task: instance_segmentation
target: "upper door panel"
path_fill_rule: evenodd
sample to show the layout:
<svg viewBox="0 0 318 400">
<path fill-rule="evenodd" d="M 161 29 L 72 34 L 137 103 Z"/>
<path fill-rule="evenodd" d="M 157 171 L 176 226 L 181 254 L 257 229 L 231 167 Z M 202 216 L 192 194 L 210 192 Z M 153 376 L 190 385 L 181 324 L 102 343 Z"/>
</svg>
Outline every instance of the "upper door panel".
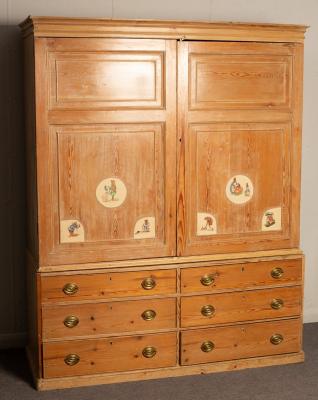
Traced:
<svg viewBox="0 0 318 400">
<path fill-rule="evenodd" d="M 115 45 L 115 41 L 110 39 L 108 46 L 98 50 L 95 46 L 91 51 L 82 51 L 74 49 L 59 51 L 50 51 L 49 56 L 49 70 L 50 76 L 49 95 L 50 109 L 81 109 L 160 108 L 164 108 L 164 55 L 165 51 L 164 42 L 151 51 L 145 51 L 140 44 L 134 50 L 133 46 L 120 49 Z"/>
<path fill-rule="evenodd" d="M 273 54 L 232 54 L 215 54 L 211 53 L 205 54 L 195 53 L 189 55 L 189 108 L 193 110 L 206 110 L 220 108 L 224 109 L 235 108 L 260 108 L 264 107 L 281 108 L 290 108 L 291 74 L 291 57 L 287 55 Z M 204 45 L 202 51 L 207 51 L 210 46 Z M 214 51 L 223 51 L 218 46 Z"/>
<path fill-rule="evenodd" d="M 297 75 L 292 75 L 295 64 L 295 49 L 292 45 L 280 44 L 245 43 L 180 42 L 178 58 L 179 125 L 178 210 L 178 255 L 187 255 L 271 249 L 297 246 L 298 234 L 297 230 L 299 201 L 298 194 L 294 189 L 299 182 L 299 131 L 297 127 L 297 115 L 294 111 L 297 88 Z"/>
<path fill-rule="evenodd" d="M 37 140 L 38 154 L 39 210 L 39 227 L 41 240 L 40 261 L 42 265 L 97 262 L 176 255 L 176 89 L 176 42 L 161 40 L 108 39 L 40 39 L 36 45 L 39 87 L 47 87 L 47 91 L 39 91 L 37 101 L 44 114 L 38 114 Z"/>
</svg>

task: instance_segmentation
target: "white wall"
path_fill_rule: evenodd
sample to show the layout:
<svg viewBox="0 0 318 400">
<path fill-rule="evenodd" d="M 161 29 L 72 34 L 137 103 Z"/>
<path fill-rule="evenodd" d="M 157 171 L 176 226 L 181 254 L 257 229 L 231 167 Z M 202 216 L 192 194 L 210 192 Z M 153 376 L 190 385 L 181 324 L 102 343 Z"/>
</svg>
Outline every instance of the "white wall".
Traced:
<svg viewBox="0 0 318 400">
<path fill-rule="evenodd" d="M 316 202 L 318 191 L 316 184 L 318 180 L 318 131 L 318 108 L 316 104 L 316 97 L 318 90 L 318 0 L 158 0 L 0 0 L 0 43 L 1 49 L 0 70 L 3 87 L 0 81 L 0 103 L 4 119 L 0 119 L 2 136 L 0 146 L 7 145 L 4 155 L 13 154 L 12 159 L 21 157 L 23 149 L 23 133 L 21 112 L 22 102 L 21 66 L 20 46 L 18 29 L 14 27 L 28 15 L 80 16 L 93 17 L 212 20 L 293 23 L 297 23 L 310 25 L 305 44 L 304 120 L 303 139 L 302 200 L 301 246 L 306 255 L 305 316 L 305 322 L 318 321 L 318 242 L 318 209 Z M 23 304 L 23 260 L 14 249 L 20 245 L 18 250 L 22 253 L 23 236 L 18 236 L 14 227 L 19 228 L 20 216 L 23 217 L 20 202 L 15 198 L 23 194 L 23 183 L 19 190 L 6 178 L 7 187 L 11 189 L 11 197 L 0 198 L 1 217 L 6 217 L 7 225 L 12 231 L 11 240 L 7 232 L 3 233 L 2 250 L 7 256 L 8 263 L 3 262 L 0 266 L 0 313 L 8 313 L 7 318 L 0 318 L 0 339 L 11 335 L 20 338 L 25 326 L 25 320 Z M 22 177 L 17 168 L 12 178 L 16 178 L 18 184 Z M 11 203 L 9 213 L 2 212 Z M 14 222 L 10 219 L 10 212 L 16 216 Z M 3 171 L 13 171 L 6 165 Z M 7 176 L 4 172 L 1 176 Z"/>
</svg>

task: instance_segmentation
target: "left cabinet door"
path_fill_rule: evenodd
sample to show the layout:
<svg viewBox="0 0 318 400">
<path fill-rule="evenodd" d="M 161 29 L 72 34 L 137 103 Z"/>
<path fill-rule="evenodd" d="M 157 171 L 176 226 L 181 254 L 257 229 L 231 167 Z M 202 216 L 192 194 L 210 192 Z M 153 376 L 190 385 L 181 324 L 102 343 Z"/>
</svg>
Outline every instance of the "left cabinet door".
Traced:
<svg viewBox="0 0 318 400">
<path fill-rule="evenodd" d="M 36 85 L 36 131 L 39 235 L 40 247 L 40 265 L 83 263 L 176 255 L 176 156 L 176 42 L 171 40 L 87 38 L 59 39 L 37 39 L 35 45 Z"/>
</svg>

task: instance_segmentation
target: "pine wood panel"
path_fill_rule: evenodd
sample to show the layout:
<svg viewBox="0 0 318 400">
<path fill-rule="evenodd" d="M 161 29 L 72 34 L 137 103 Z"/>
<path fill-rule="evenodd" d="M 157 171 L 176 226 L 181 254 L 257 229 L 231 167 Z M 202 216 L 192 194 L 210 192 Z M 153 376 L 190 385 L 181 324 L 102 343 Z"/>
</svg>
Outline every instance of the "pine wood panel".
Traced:
<svg viewBox="0 0 318 400">
<path fill-rule="evenodd" d="M 66 341 L 59 343 L 47 343 L 43 345 L 44 361 L 44 377 L 46 378 L 95 374 L 106 372 L 124 371 L 174 366 L 176 363 L 176 333 L 167 333 L 165 334 L 152 335 L 144 336 L 118 337 L 107 339 Z M 74 366 L 65 365 L 64 358 L 69 354 L 76 354 L 80 357 L 80 361 Z M 152 358 L 145 358 L 142 353 L 143 349 L 148 346 L 154 346 L 157 352 Z"/>
<path fill-rule="evenodd" d="M 190 242 L 203 241 L 226 241 L 235 240 L 234 235 L 239 233 L 246 241 L 255 241 L 254 233 L 262 234 L 262 219 L 265 212 L 269 209 L 280 206 L 282 210 L 282 232 L 270 232 L 270 235 L 286 236 L 289 230 L 290 184 L 290 126 L 277 124 L 252 124 L 216 124 L 194 125 L 189 128 L 189 156 L 190 172 L 186 183 L 189 214 L 191 213 L 189 229 L 191 229 Z M 238 205 L 229 201 L 226 195 L 226 184 L 237 175 L 246 175 L 251 181 L 254 188 L 253 194 L 250 200 L 244 204 Z M 215 235 L 203 239 L 197 237 L 197 216 L 198 212 L 207 212 L 216 217 L 217 231 Z M 247 235 L 253 231 L 252 237 Z M 263 233 L 267 238 L 269 233 Z M 232 235 L 223 238 L 222 235 Z"/>
<path fill-rule="evenodd" d="M 301 324 L 300 319 L 251 324 L 189 331 L 182 332 L 182 337 L 181 364 L 186 365 L 231 360 L 242 358 L 263 356 L 279 354 L 299 352 L 300 348 Z M 203 352 L 200 345 L 207 341 L 211 341 L 215 346 L 213 350 L 209 352 Z M 277 345 L 273 345 L 270 340 L 271 336 L 277 334 L 283 335 L 283 342 Z"/>
<path fill-rule="evenodd" d="M 50 108 L 55 109 L 63 108 L 67 109 L 116 108 L 163 108 L 164 101 L 163 96 L 163 52 L 154 52 L 155 46 L 152 53 L 132 53 L 132 45 L 128 42 L 125 50 L 115 52 L 105 51 L 96 51 L 96 45 L 92 41 L 92 49 L 88 48 L 83 52 L 68 51 L 50 52 L 49 56 L 50 80 L 49 94 L 50 100 Z"/>
<path fill-rule="evenodd" d="M 164 128 L 159 124 L 128 125 L 122 124 L 102 126 L 69 126 L 52 128 L 57 139 L 58 169 L 59 174 L 58 181 L 58 211 L 60 220 L 79 220 L 85 229 L 85 239 L 83 247 L 89 242 L 96 246 L 98 242 L 103 242 L 103 246 L 107 247 L 109 252 L 115 252 L 119 258 L 118 246 L 138 247 L 141 255 L 141 245 L 146 247 L 145 257 L 149 255 L 150 246 L 164 246 L 165 221 L 164 174 Z M 96 198 L 96 189 L 103 178 L 118 177 L 126 185 L 127 195 L 125 201 L 121 206 L 113 208 L 104 208 Z M 138 240 L 134 239 L 136 221 L 146 216 L 155 217 L 155 237 L 151 239 Z"/>
<path fill-rule="evenodd" d="M 72 275 L 41 276 L 42 303 L 66 302 L 72 302 L 80 300 L 94 300 L 121 297 L 138 296 L 149 296 L 161 294 L 172 294 L 176 292 L 176 270 L 153 270 L 149 271 L 139 271 L 119 273 L 113 272 L 98 274 Z M 63 291 L 64 286 L 69 283 L 73 283 L 77 285 L 78 291 L 71 295 L 66 295 Z M 142 283 L 145 278 L 152 278 L 155 282 L 155 288 L 146 290 L 142 287 Z"/>
<path fill-rule="evenodd" d="M 38 169 L 39 223 L 39 233 L 42 238 L 40 249 L 40 264 L 51 264 L 89 262 L 159 256 L 171 256 L 175 254 L 175 192 L 176 188 L 175 177 L 171 172 L 175 169 L 176 156 L 174 151 L 176 139 L 175 135 L 176 101 L 174 88 L 176 84 L 176 42 L 162 40 L 152 41 L 116 39 L 104 39 L 97 41 L 77 39 L 76 43 L 61 39 L 38 39 L 36 44 L 37 94 L 37 107 L 44 112 L 38 116 L 37 126 Z M 152 117 L 149 111 L 145 120 L 141 105 L 136 103 L 133 107 L 136 118 L 138 113 L 138 124 L 132 125 L 130 119 L 126 122 L 115 117 L 113 126 L 110 121 L 103 126 L 94 124 L 69 126 L 63 125 L 63 116 L 57 121 L 59 125 L 48 126 L 48 103 L 52 98 L 49 92 L 39 89 L 50 84 L 58 90 L 59 84 L 51 84 L 50 73 L 53 64 L 41 62 L 57 52 L 59 57 L 68 56 L 107 52 L 114 57 L 124 51 L 137 57 L 150 57 L 149 48 L 151 42 L 154 53 L 157 49 L 161 61 L 160 78 L 156 74 L 155 85 L 161 85 L 155 96 L 165 111 L 156 123 L 151 122 Z M 120 179 L 126 186 L 127 198 L 121 206 L 112 209 L 100 206 L 95 195 L 96 187 L 103 179 L 112 178 Z M 61 241 L 62 231 L 58 232 L 61 221 L 77 223 L 84 229 L 85 238 L 79 243 Z M 151 238 L 138 239 L 134 237 L 136 222 L 149 218 L 153 219 L 154 232 Z M 116 98 L 117 88 L 107 84 L 106 92 L 113 91 Z M 148 86 L 148 80 L 141 77 L 138 84 Z M 94 84 L 90 81 L 86 90 L 93 90 Z M 113 112 L 120 116 L 119 105 Z M 166 98 L 167 87 L 173 93 Z M 100 107 L 106 109 L 109 105 L 104 105 L 102 100 Z M 88 79 L 98 79 L 100 71 L 95 76 Z M 95 102 L 88 98 L 90 106 Z M 119 70 L 117 80 L 121 80 Z M 95 93 L 95 101 L 99 95 Z M 112 67 L 112 73 L 117 70 Z"/>
<path fill-rule="evenodd" d="M 290 95 L 291 87 L 291 57 L 274 54 L 268 55 L 242 54 L 194 54 L 189 56 L 189 94 L 189 108 L 193 110 L 206 110 L 216 108 L 261 108 L 265 107 L 278 108 L 289 108 L 291 101 Z"/>
<path fill-rule="evenodd" d="M 300 285 L 295 287 L 286 287 L 271 289 L 217 294 L 186 297 L 181 298 L 181 327 L 189 327 L 227 323 L 286 317 L 299 316 L 301 312 L 302 300 L 302 289 Z M 201 314 L 202 307 L 207 305 L 214 307 L 214 313 L 210 316 L 205 316 Z M 283 306 L 279 309 L 272 309 L 271 304 L 274 299 L 279 299 L 283 301 Z"/>
<path fill-rule="evenodd" d="M 171 298 L 169 299 L 155 299 L 89 304 L 73 304 L 65 306 L 48 306 L 43 308 L 43 339 L 65 338 L 65 340 L 81 336 L 109 334 L 116 332 L 117 333 L 145 331 L 149 330 L 172 329 L 176 328 L 176 300 Z M 71 328 L 66 326 L 63 322 L 70 316 L 75 316 L 79 321 L 77 325 Z M 155 312 L 154 319 L 150 320 L 144 319 L 143 314 L 147 309 Z"/>
<path fill-rule="evenodd" d="M 28 97 L 28 101 L 26 101 L 24 105 L 25 111 L 25 134 L 26 138 L 25 142 L 26 150 L 26 158 L 27 178 L 26 195 L 28 211 L 27 218 L 27 247 L 36 261 L 38 258 L 38 239 L 37 222 L 38 218 L 37 211 L 37 182 L 36 178 L 37 174 L 37 168 L 35 148 L 36 149 L 35 139 L 36 135 L 35 130 L 35 72 L 34 49 L 34 39 L 31 37 L 26 39 L 24 45 L 24 90 Z"/>
<path fill-rule="evenodd" d="M 263 286 L 270 286 L 292 284 L 302 284 L 302 260 L 298 259 L 292 260 L 284 260 L 266 261 L 251 263 L 245 263 L 229 265 L 216 265 L 205 267 L 186 268 L 181 270 L 181 289 L 182 293 L 197 293 L 205 291 L 214 291 L 224 289 L 245 289 Z M 208 286 L 204 285 L 200 280 L 206 276 L 211 276 L 214 280 L 212 284 Z M 279 268 L 283 271 L 282 276 L 275 278 L 270 274 L 275 268 Z"/>
</svg>

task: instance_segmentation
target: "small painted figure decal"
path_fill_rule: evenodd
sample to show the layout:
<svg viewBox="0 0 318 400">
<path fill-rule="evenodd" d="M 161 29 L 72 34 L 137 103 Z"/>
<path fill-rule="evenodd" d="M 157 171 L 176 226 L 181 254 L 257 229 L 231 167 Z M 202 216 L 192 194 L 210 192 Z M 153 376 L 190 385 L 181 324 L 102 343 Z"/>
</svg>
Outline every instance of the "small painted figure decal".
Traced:
<svg viewBox="0 0 318 400">
<path fill-rule="evenodd" d="M 111 198 L 109 200 L 109 196 L 105 196 L 105 198 L 104 196 L 105 202 L 110 201 L 116 201 L 115 196 L 117 192 L 116 181 L 113 179 L 111 179 L 111 183 L 110 185 L 106 185 L 104 186 L 105 192 L 108 195 L 110 195 Z"/>
<path fill-rule="evenodd" d="M 211 214 L 207 213 L 198 213 L 197 216 L 197 235 L 200 236 L 213 235 L 217 233 L 217 226 L 215 217 Z"/>
<path fill-rule="evenodd" d="M 72 219 L 74 220 L 61 220 L 60 223 L 60 242 L 63 243 L 82 242 L 85 240 L 84 236 L 85 234 L 83 224 L 78 220 Z"/>
<path fill-rule="evenodd" d="M 266 218 L 265 227 L 269 227 L 275 224 L 274 213 L 272 212 L 266 212 L 265 214 Z"/>
<path fill-rule="evenodd" d="M 247 176 L 243 175 L 235 175 L 227 181 L 226 190 L 226 196 L 232 203 L 237 204 L 243 204 L 250 200 L 253 196 L 253 192 L 254 190 L 252 182 Z"/>
<path fill-rule="evenodd" d="M 269 209 L 264 212 L 262 219 L 262 228 L 261 226 L 262 231 L 266 231 L 271 230 L 269 231 L 277 230 L 281 230 L 281 207 L 277 207 L 275 208 Z"/>
<path fill-rule="evenodd" d="M 235 177 L 234 177 L 232 182 L 230 186 L 230 190 L 231 194 L 237 196 L 243 193 L 243 189 L 239 182 L 237 182 L 237 178 Z"/>
<path fill-rule="evenodd" d="M 120 179 L 111 177 L 103 180 L 99 183 L 96 189 L 96 198 L 104 207 L 111 208 L 119 207 L 125 200 L 127 195 L 127 190 L 125 184 Z"/>
<path fill-rule="evenodd" d="M 155 238 L 155 218 L 153 217 L 146 217 L 139 219 L 136 223 L 134 229 L 134 239 Z"/>
<path fill-rule="evenodd" d="M 213 221 L 212 217 L 208 216 L 206 216 L 205 218 L 204 216 L 205 225 L 201 227 L 201 230 L 208 230 L 212 231 L 214 230 L 213 225 Z"/>
<path fill-rule="evenodd" d="M 70 238 L 71 237 L 78 236 L 78 231 L 80 227 L 80 224 L 76 221 L 74 222 L 68 226 L 68 230 Z"/>
<path fill-rule="evenodd" d="M 150 224 L 148 219 L 144 219 L 144 221 L 142 225 L 142 230 L 140 231 L 136 231 L 135 234 L 146 233 L 150 232 Z"/>
</svg>

